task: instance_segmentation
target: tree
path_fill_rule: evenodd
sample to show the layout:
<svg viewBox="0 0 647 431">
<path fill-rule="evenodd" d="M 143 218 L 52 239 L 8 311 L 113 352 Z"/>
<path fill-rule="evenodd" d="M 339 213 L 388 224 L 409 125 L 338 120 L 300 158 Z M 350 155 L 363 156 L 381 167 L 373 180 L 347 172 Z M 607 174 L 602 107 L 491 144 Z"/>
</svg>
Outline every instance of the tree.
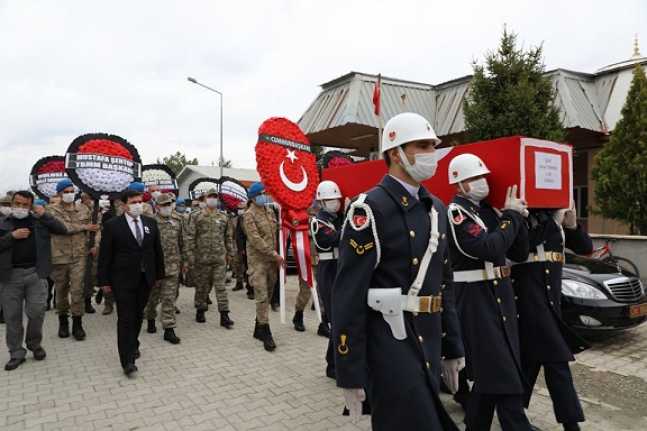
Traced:
<svg viewBox="0 0 647 431">
<path fill-rule="evenodd" d="M 191 159 L 187 159 L 186 155 L 178 151 L 176 153 L 171 155 L 167 157 L 163 157 L 161 161 L 158 157 L 157 163 L 161 163 L 167 165 L 177 176 L 184 166 L 189 165 L 198 165 L 199 163 L 197 158 Z"/>
<path fill-rule="evenodd" d="M 544 75 L 543 52 L 542 45 L 525 51 L 517 46 L 517 35 L 504 30 L 498 50 L 486 53 L 485 65 L 473 64 L 474 75 L 470 84 L 471 88 L 464 103 L 464 115 L 468 141 L 473 141 L 497 138 L 503 136 L 520 135 L 563 142 L 564 132 L 558 109 L 553 105 L 555 94 L 550 79 Z"/>
<path fill-rule="evenodd" d="M 632 233 L 647 234 L 647 78 L 642 67 L 638 64 L 634 70 L 631 86 L 621 113 L 621 118 L 617 123 L 608 142 L 596 156 L 596 165 L 591 173 L 596 182 L 595 194 L 598 211 L 605 217 L 623 221 L 629 225 Z"/>
</svg>

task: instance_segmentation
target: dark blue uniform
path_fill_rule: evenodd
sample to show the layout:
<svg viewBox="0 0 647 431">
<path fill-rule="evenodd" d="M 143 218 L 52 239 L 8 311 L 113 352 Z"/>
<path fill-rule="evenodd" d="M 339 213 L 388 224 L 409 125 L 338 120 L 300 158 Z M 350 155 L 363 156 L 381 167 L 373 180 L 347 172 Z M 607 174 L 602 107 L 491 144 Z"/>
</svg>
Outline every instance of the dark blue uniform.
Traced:
<svg viewBox="0 0 647 431">
<path fill-rule="evenodd" d="M 318 290 L 324 306 L 324 314 L 322 317 L 324 323 L 329 324 L 330 320 L 332 289 L 337 270 L 338 248 L 343 218 L 337 214 L 332 214 L 327 211 L 321 210 L 313 220 L 312 234 L 319 254 L 319 260 L 316 277 Z M 329 338 L 328 348 L 326 354 L 327 367 L 326 372 L 327 377 L 335 378 L 334 363 L 334 358 L 332 338 Z"/>
<path fill-rule="evenodd" d="M 526 259 L 529 251 L 526 225 L 522 216 L 518 213 L 510 210 L 504 211 L 500 217 L 490 205 L 483 201 L 479 206 L 460 196 L 455 196 L 453 203 L 459 205 L 461 209 L 454 211 L 450 205 L 450 220 L 455 237 L 451 242 L 451 257 L 455 280 L 454 284 L 456 305 L 464 339 L 466 355 L 466 377 L 475 382 L 468 400 L 466 422 L 470 430 L 490 430 L 495 407 L 503 430 L 529 430 L 530 426 L 523 410 L 522 398 L 526 391 L 527 384 L 523 376 L 520 353 L 517 311 L 513 290 L 505 257 L 518 261 Z M 495 279 L 470 282 L 459 282 L 460 272 L 485 269 L 485 262 L 491 262 L 495 268 L 502 268 Z M 484 225 L 477 223 L 479 218 Z"/>
<path fill-rule="evenodd" d="M 420 187 L 417 200 L 394 178 L 386 176 L 378 186 L 369 191 L 365 200 L 374 215 L 374 224 L 369 214 L 357 214 L 353 219 L 357 226 L 365 226 L 363 217 L 367 216 L 371 226 L 363 230 L 355 230 L 350 224 L 350 213 L 339 246 L 340 252 L 337 274 L 332 293 L 333 333 L 337 385 L 343 388 L 365 388 L 372 410 L 372 430 L 457 430 L 456 426 L 443 407 L 438 396 L 439 386 L 441 353 L 449 359 L 464 356 L 459 326 L 453 305 L 448 256 L 446 209 L 442 202 Z M 384 289 L 400 287 L 405 296 L 418 273 L 420 263 L 429 243 L 431 227 L 429 213 L 432 207 L 439 213 L 439 241 L 437 249 L 432 258 L 419 296 L 442 296 L 442 307 L 434 313 L 418 313 L 404 312 L 405 340 L 397 340 L 380 312 L 374 310 L 367 305 L 368 289 Z"/>
<path fill-rule="evenodd" d="M 540 369 L 543 365 L 547 386 L 552 398 L 556 418 L 559 423 L 570 424 L 585 421 L 580 403 L 576 393 L 568 363 L 574 360 L 573 354 L 588 348 L 588 344 L 578 336 L 561 320 L 561 284 L 564 246 L 579 254 L 590 254 L 593 248 L 592 241 L 586 232 L 579 226 L 575 229 L 562 229 L 554 220 L 552 211 L 534 211 L 529 218 L 529 238 L 531 255 L 530 262 L 513 267 L 513 282 L 517 297 L 517 305 L 520 315 L 519 324 L 522 362 L 525 374 L 530 384 L 525 400 L 527 406 Z M 546 261 L 534 261 L 534 257 L 540 255 L 536 247 L 543 245 Z"/>
</svg>

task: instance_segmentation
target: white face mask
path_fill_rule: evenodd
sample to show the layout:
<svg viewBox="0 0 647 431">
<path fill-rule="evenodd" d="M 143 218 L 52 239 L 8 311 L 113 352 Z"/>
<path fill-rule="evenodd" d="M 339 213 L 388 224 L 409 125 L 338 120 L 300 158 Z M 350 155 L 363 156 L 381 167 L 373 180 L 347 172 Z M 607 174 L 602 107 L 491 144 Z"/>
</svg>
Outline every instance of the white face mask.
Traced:
<svg viewBox="0 0 647 431">
<path fill-rule="evenodd" d="M 332 214 L 336 214 L 339 210 L 341 206 L 341 202 L 338 200 L 325 200 L 327 201 L 323 201 L 322 205 L 324 210 Z"/>
<path fill-rule="evenodd" d="M 199 208 L 202 209 L 206 208 L 207 204 L 204 202 L 200 202 L 199 204 Z"/>
<path fill-rule="evenodd" d="M 62 194 L 62 201 L 65 203 L 73 203 L 75 199 L 75 193 L 73 192 L 66 192 Z"/>
<path fill-rule="evenodd" d="M 437 168 L 437 158 L 435 152 L 427 153 L 419 153 L 415 155 L 415 163 L 411 165 L 406 155 L 401 147 L 398 147 L 398 152 L 400 156 L 402 166 L 415 182 L 420 183 L 434 176 Z"/>
<path fill-rule="evenodd" d="M 0 214 L 4 216 L 9 216 L 11 213 L 12 215 L 12 208 L 10 207 L 0 207 Z"/>
<path fill-rule="evenodd" d="M 129 204 L 127 205 L 128 209 L 128 213 L 134 218 L 138 218 L 143 212 L 143 203 L 139 202 L 141 203 L 135 203 Z"/>
<path fill-rule="evenodd" d="M 159 191 L 154 191 L 150 193 L 152 194 L 151 195 L 153 199 L 157 200 L 161 194 L 161 192 Z"/>
<path fill-rule="evenodd" d="M 216 198 L 206 198 L 206 206 L 210 208 L 216 208 L 218 205 L 218 199 Z"/>
<path fill-rule="evenodd" d="M 100 208 L 104 209 L 108 209 L 110 206 L 110 202 L 109 200 L 105 200 L 101 199 L 100 201 L 99 199 L 99 204 Z"/>
<path fill-rule="evenodd" d="M 26 218 L 29 214 L 29 209 L 23 208 L 12 207 L 11 212 L 13 217 L 17 219 L 22 219 Z"/>
<path fill-rule="evenodd" d="M 172 213 L 172 207 L 170 206 L 160 206 L 158 209 L 161 216 L 165 217 L 169 217 Z"/>
<path fill-rule="evenodd" d="M 487 180 L 484 178 L 480 178 L 469 183 L 470 191 L 464 194 L 470 199 L 479 202 L 486 198 L 489 194 L 489 186 Z"/>
</svg>

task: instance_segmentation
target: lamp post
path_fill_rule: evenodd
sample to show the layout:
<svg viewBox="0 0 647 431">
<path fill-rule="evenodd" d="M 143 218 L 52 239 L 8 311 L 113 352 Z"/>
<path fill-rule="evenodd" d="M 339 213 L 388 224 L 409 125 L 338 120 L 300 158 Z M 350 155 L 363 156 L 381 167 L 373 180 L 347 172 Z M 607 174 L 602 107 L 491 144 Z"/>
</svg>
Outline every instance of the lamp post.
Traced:
<svg viewBox="0 0 647 431">
<path fill-rule="evenodd" d="M 187 77 L 187 80 L 192 83 L 202 87 L 210 91 L 217 93 L 220 97 L 220 159 L 219 163 L 220 169 L 220 178 L 224 177 L 223 176 L 224 161 L 223 148 L 223 94 L 222 92 L 204 84 L 191 77 Z"/>
</svg>

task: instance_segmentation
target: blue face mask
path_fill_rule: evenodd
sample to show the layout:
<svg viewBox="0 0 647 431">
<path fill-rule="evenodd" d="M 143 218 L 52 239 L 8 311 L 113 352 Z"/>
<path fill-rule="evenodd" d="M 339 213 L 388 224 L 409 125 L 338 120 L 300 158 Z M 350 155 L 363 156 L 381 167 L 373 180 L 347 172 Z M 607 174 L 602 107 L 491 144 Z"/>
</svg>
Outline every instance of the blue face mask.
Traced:
<svg viewBox="0 0 647 431">
<path fill-rule="evenodd" d="M 260 206 L 266 205 L 272 202 L 271 198 L 269 196 L 265 195 L 259 195 L 254 198 L 254 202 L 258 205 L 262 205 Z"/>
</svg>

